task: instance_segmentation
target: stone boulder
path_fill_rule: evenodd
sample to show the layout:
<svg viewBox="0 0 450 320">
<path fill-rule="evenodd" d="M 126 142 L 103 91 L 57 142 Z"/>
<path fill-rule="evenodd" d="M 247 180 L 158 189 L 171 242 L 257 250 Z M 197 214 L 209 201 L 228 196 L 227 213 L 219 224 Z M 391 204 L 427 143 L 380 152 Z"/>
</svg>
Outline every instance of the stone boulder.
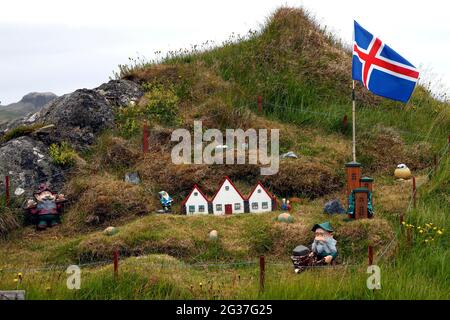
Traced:
<svg viewBox="0 0 450 320">
<path fill-rule="evenodd" d="M 78 150 L 84 150 L 90 146 L 95 140 L 96 136 L 104 129 L 111 128 L 114 124 L 114 111 L 115 107 L 125 107 L 133 102 L 136 103 L 142 96 L 144 92 L 141 86 L 128 80 L 112 80 L 94 89 L 79 89 L 72 93 L 64 95 L 53 100 L 37 113 L 30 114 L 23 118 L 0 126 L 0 136 L 10 130 L 21 125 L 30 126 L 35 124 L 48 125 L 54 125 L 53 129 L 44 135 L 40 135 L 39 139 L 47 144 L 58 143 L 65 141 L 69 142 L 72 146 Z"/>
<path fill-rule="evenodd" d="M 69 94 L 67 94 L 54 100 L 37 114 L 33 122 L 46 125 L 53 124 L 55 129 L 46 136 L 44 142 L 48 144 L 55 142 L 67 141 L 77 149 L 85 149 L 95 141 L 95 136 L 104 129 L 112 127 L 114 122 L 114 115 L 113 110 L 104 96 L 93 90 L 81 89 Z"/>
<path fill-rule="evenodd" d="M 107 83 L 103 84 L 94 90 L 101 95 L 105 97 L 111 106 L 125 107 L 133 103 L 137 103 L 144 93 L 144 91 L 141 86 L 134 82 L 127 80 L 112 80 Z"/>
<path fill-rule="evenodd" d="M 9 141 L 0 146 L 0 181 L 1 185 L 0 190 L 4 191 L 4 176 L 9 174 L 11 181 L 11 194 L 15 194 L 17 189 L 23 189 L 26 196 L 31 196 L 40 183 L 47 183 L 56 193 L 63 186 L 64 180 L 63 172 L 61 168 L 53 164 L 52 160 L 48 154 L 48 147 L 41 142 L 28 137 L 21 137 Z"/>
</svg>

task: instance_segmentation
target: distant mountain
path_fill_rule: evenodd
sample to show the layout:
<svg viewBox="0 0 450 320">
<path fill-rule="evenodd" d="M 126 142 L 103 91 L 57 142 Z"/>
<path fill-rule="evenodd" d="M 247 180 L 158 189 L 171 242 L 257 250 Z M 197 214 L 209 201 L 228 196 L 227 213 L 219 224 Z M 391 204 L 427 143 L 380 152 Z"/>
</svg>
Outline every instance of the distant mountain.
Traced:
<svg viewBox="0 0 450 320">
<path fill-rule="evenodd" d="M 37 112 L 45 105 L 58 97 L 54 93 L 48 92 L 41 93 L 33 92 L 26 95 L 18 102 L 9 104 L 5 106 L 0 105 L 0 123 L 16 119 L 24 116 L 30 113 Z"/>
</svg>

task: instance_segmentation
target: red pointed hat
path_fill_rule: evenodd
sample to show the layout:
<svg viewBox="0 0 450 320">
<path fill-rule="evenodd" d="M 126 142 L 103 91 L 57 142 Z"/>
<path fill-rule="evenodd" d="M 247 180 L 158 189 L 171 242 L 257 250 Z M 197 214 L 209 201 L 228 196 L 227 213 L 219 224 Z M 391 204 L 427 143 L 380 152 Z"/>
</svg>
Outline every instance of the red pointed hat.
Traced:
<svg viewBox="0 0 450 320">
<path fill-rule="evenodd" d="M 47 185 L 47 184 L 44 183 L 39 185 L 38 191 L 34 192 L 34 195 L 44 193 L 42 192 L 48 191 L 52 193 L 53 193 L 49 188 Z"/>
</svg>

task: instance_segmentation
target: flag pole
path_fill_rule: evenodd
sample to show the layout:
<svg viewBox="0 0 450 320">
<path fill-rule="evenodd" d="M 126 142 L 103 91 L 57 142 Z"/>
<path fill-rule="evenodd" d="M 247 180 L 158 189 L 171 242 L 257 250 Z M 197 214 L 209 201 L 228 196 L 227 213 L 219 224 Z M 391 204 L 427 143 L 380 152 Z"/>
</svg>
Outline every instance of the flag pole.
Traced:
<svg viewBox="0 0 450 320">
<path fill-rule="evenodd" d="M 356 162 L 356 131 L 355 133 L 356 125 L 356 112 L 355 93 L 355 82 L 356 81 L 352 80 L 352 151 L 353 161 Z"/>
</svg>

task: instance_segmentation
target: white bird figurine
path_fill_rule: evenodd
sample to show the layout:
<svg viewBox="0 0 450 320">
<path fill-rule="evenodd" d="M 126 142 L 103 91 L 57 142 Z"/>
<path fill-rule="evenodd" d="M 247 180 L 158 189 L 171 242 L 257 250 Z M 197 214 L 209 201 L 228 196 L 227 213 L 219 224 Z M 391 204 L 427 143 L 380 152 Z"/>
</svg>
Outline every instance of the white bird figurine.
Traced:
<svg viewBox="0 0 450 320">
<path fill-rule="evenodd" d="M 407 180 L 411 178 L 412 176 L 410 169 L 404 164 L 399 164 L 395 170 L 394 173 L 395 178 L 399 179 L 403 179 Z"/>
</svg>

